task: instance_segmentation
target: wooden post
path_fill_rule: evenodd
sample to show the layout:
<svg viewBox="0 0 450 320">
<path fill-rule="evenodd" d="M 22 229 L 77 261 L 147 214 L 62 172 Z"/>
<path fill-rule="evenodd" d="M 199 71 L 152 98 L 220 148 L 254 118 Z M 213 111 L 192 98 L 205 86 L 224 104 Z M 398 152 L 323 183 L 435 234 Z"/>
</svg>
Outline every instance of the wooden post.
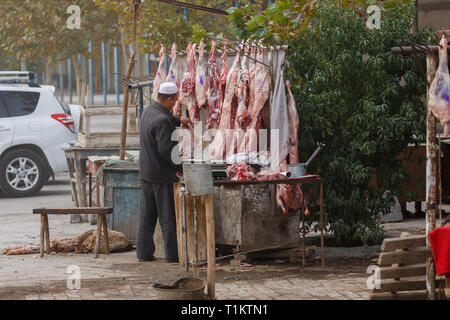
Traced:
<svg viewBox="0 0 450 320">
<path fill-rule="evenodd" d="M 99 249 L 100 243 L 102 221 L 101 216 L 99 213 L 97 216 L 97 231 L 95 243 L 94 257 L 97 258 L 98 258 L 99 253 Z"/>
<path fill-rule="evenodd" d="M 321 254 L 322 266 L 322 270 L 324 270 L 325 266 L 325 261 L 324 242 L 324 230 L 323 211 L 323 182 L 321 179 L 320 184 L 320 220 L 321 240 Z"/>
<path fill-rule="evenodd" d="M 50 254 L 50 240 L 49 229 L 48 214 L 44 215 L 45 219 L 45 230 L 44 228 L 46 243 L 46 250 L 47 254 Z"/>
<path fill-rule="evenodd" d="M 40 239 L 40 257 L 44 257 L 44 250 L 45 228 L 45 218 L 44 214 L 41 214 L 40 219 L 41 217 Z"/>
<path fill-rule="evenodd" d="M 437 161 L 436 156 L 438 148 L 436 144 L 436 119 L 432 113 L 428 103 L 427 104 L 427 152 L 426 175 L 426 246 L 429 253 L 432 250 L 428 235 L 431 231 L 435 229 L 436 220 L 436 195 L 437 187 L 436 167 Z M 433 257 L 430 253 L 426 260 L 426 287 L 429 300 L 436 300 L 435 283 L 435 269 Z M 437 68 L 437 57 L 433 54 L 427 54 L 427 72 L 428 90 L 435 76 Z M 427 103 L 429 100 L 429 95 L 427 92 Z"/>
<path fill-rule="evenodd" d="M 129 97 L 129 90 L 128 86 L 125 86 L 124 95 L 123 114 L 121 131 L 120 144 L 120 160 L 124 160 L 125 156 L 125 150 L 127 130 L 127 121 Z M 136 40 L 137 18 L 137 14 L 140 1 L 133 0 L 133 14 L 134 18 L 133 23 L 133 50 L 129 60 L 128 67 L 126 75 L 126 80 L 129 80 L 135 64 L 136 48 Z"/>
<path fill-rule="evenodd" d="M 206 225 L 207 231 L 207 262 L 208 268 L 207 273 L 208 291 L 208 295 L 211 300 L 215 299 L 215 235 L 214 216 L 213 199 L 213 195 L 211 194 L 205 196 Z"/>
</svg>

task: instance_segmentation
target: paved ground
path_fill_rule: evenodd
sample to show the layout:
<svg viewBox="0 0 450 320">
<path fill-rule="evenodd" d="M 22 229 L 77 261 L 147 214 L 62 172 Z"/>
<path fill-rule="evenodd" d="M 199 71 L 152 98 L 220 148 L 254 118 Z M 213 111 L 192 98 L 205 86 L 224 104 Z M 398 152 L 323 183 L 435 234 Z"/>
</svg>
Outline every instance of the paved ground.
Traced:
<svg viewBox="0 0 450 320">
<path fill-rule="evenodd" d="M 46 256 L 43 260 L 38 255 L 12 256 L 0 255 L 0 299 L 158 299 L 152 284 L 156 282 L 170 283 L 184 276 L 192 276 L 192 272 L 187 272 L 177 264 L 165 264 L 161 258 L 154 262 L 140 263 L 136 262 L 135 250 L 131 252 L 103 255 L 96 259 L 89 255 L 79 255 L 67 254 Z M 321 270 L 319 261 L 313 261 L 304 268 L 298 263 L 278 263 L 263 261 L 249 267 L 243 267 L 239 270 L 233 270 L 228 262 L 221 262 L 216 273 L 216 299 L 280 299 L 284 300 L 321 299 L 367 299 L 369 291 L 366 287 L 368 260 L 332 260 L 328 259 L 325 271 Z M 31 215 L 33 208 L 46 206 L 61 207 L 73 206 L 66 174 L 56 176 L 57 180 L 44 187 L 38 196 L 28 198 L 14 199 L 1 198 L 0 217 L 2 224 L 0 235 L 0 249 L 39 242 L 39 217 Z M 51 216 L 50 221 L 50 229 L 51 237 L 62 237 L 75 236 L 94 227 L 88 224 L 70 224 L 67 216 Z M 425 221 L 421 219 L 394 223 L 384 224 L 389 234 L 398 234 L 404 230 L 413 233 L 423 233 Z M 68 273 L 70 265 L 79 270 L 81 289 L 68 290 L 68 282 L 74 274 Z M 206 271 L 201 269 L 200 276 L 206 278 Z"/>
</svg>

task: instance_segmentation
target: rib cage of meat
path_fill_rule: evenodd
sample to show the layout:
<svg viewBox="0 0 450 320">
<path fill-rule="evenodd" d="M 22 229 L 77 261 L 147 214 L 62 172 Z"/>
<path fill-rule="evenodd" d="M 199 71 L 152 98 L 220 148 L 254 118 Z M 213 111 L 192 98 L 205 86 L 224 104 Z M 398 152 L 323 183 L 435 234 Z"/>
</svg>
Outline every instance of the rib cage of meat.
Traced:
<svg viewBox="0 0 450 320">
<path fill-rule="evenodd" d="M 165 48 L 162 44 L 161 47 L 159 55 L 159 63 L 156 76 L 155 77 L 153 81 L 153 88 L 152 99 L 155 101 L 157 98 L 158 93 L 160 85 L 164 82 L 167 76 L 166 74 L 165 67 Z"/>
<path fill-rule="evenodd" d="M 207 96 L 208 82 L 206 76 L 206 64 L 204 54 L 204 42 L 202 39 L 199 48 L 199 55 L 197 67 L 196 72 L 196 77 L 195 92 L 198 105 L 201 109 L 207 106 Z"/>
<path fill-rule="evenodd" d="M 433 114 L 439 119 L 444 129 L 444 136 L 446 137 L 450 135 L 450 81 L 448 64 L 447 45 L 448 42 L 444 33 L 439 44 L 439 66 L 434 79 L 429 90 L 429 105 Z"/>
<path fill-rule="evenodd" d="M 208 59 L 209 77 L 208 79 L 209 83 L 207 93 L 207 98 L 209 109 L 208 116 L 208 120 L 206 125 L 206 129 L 215 128 L 218 126 L 219 115 L 222 103 L 219 95 L 220 87 L 220 73 L 217 64 L 215 52 L 216 52 L 216 41 L 212 40 L 211 48 Z"/>
</svg>

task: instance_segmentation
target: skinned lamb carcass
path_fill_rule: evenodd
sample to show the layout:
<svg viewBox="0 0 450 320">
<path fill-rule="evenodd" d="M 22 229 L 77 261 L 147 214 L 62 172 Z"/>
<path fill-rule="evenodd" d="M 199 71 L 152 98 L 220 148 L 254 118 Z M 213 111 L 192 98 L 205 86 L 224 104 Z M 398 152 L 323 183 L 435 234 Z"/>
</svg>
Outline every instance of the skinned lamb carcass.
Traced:
<svg viewBox="0 0 450 320">
<path fill-rule="evenodd" d="M 439 119 L 444 129 L 444 136 L 446 137 L 450 135 L 450 81 L 448 65 L 447 44 L 448 42 L 444 33 L 439 44 L 439 66 L 434 79 L 429 90 L 429 105 L 433 114 Z"/>
<path fill-rule="evenodd" d="M 286 80 L 286 87 L 288 91 L 288 101 L 287 105 L 288 117 L 289 128 L 290 140 L 289 155 L 291 164 L 299 163 L 298 150 L 298 136 L 299 118 L 294 98 L 290 88 L 290 82 Z"/>
<path fill-rule="evenodd" d="M 178 88 L 180 88 L 179 78 L 177 60 L 177 45 L 174 41 L 171 51 L 171 64 L 169 68 L 169 71 L 167 75 L 166 80 L 167 82 L 171 82 L 177 85 Z"/>
<path fill-rule="evenodd" d="M 187 106 L 190 118 L 192 122 L 199 120 L 199 111 L 195 91 L 195 76 L 196 44 L 192 44 L 191 41 L 188 46 L 186 51 L 187 55 L 187 68 L 184 73 L 183 78 L 181 84 L 181 90 L 180 94 L 181 100 L 183 105 Z"/>
<path fill-rule="evenodd" d="M 157 73 L 153 81 L 153 89 L 152 98 L 155 102 L 157 99 L 158 94 L 160 85 L 166 80 L 167 74 L 166 76 L 165 65 L 165 46 L 161 45 L 159 65 L 158 66 Z"/>
<path fill-rule="evenodd" d="M 233 132 L 228 129 L 233 129 L 234 125 L 233 118 L 234 120 L 237 107 L 237 100 L 236 95 L 238 82 L 240 54 L 238 51 L 232 66 L 229 71 L 226 82 L 225 97 L 222 108 L 218 130 L 209 148 L 211 159 L 216 160 L 221 160 L 226 159 L 227 152 L 235 153 L 232 147 L 233 137 Z"/>
<path fill-rule="evenodd" d="M 262 126 L 263 121 L 262 116 L 262 111 L 267 105 L 270 95 L 270 83 L 271 79 L 268 67 L 258 62 L 254 82 L 254 100 L 250 112 L 250 124 L 247 128 L 242 142 L 240 145 L 239 152 L 258 152 L 258 140 L 259 130 Z M 256 59 L 261 62 L 263 62 L 263 50 L 260 46 Z M 249 90 L 252 90 L 251 86 Z"/>
<path fill-rule="evenodd" d="M 212 40 L 211 48 L 208 59 L 209 75 L 208 79 L 209 83 L 207 93 L 207 101 L 209 109 L 207 122 L 206 129 L 217 128 L 219 121 L 219 117 L 222 101 L 219 94 L 220 88 L 220 74 L 217 63 L 216 58 L 216 41 Z"/>
<path fill-rule="evenodd" d="M 290 85 L 289 81 L 286 81 L 286 87 L 288 91 L 288 101 L 287 105 L 288 113 L 288 121 L 290 137 L 289 158 L 290 163 L 293 164 L 298 163 L 298 132 L 299 120 L 294 97 L 290 89 Z M 298 185 L 281 184 L 277 186 L 277 194 L 276 196 L 277 204 L 284 214 L 287 214 L 289 210 L 297 211 L 301 209 L 303 198 L 301 187 Z M 287 171 L 287 163 L 285 159 L 280 166 L 280 171 Z M 307 208 L 305 204 L 306 212 Z"/>
<path fill-rule="evenodd" d="M 196 72 L 196 81 L 195 90 L 196 98 L 199 108 L 203 108 L 207 107 L 207 97 L 208 83 L 206 75 L 206 63 L 204 55 L 204 42 L 202 39 L 199 48 L 199 55 L 197 67 Z"/>
</svg>

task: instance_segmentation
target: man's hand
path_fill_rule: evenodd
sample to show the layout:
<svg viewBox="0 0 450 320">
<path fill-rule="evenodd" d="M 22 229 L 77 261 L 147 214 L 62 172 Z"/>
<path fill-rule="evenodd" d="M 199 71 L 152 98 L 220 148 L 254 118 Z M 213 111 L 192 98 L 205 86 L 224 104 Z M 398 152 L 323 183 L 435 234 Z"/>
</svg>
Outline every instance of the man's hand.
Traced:
<svg viewBox="0 0 450 320">
<path fill-rule="evenodd" d="M 191 118 L 181 118 L 180 121 L 183 126 L 188 127 L 193 127 L 193 124 L 191 120 L 189 119 Z"/>
</svg>

